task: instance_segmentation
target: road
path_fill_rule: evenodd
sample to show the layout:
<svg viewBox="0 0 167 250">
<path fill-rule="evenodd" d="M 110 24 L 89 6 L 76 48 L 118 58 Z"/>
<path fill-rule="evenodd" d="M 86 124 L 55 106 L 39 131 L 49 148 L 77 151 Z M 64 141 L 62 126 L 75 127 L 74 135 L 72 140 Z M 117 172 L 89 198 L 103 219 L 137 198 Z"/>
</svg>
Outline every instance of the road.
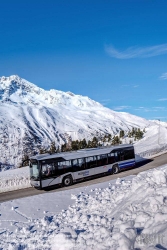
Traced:
<svg viewBox="0 0 167 250">
<path fill-rule="evenodd" d="M 54 189 L 46 191 L 42 190 L 37 190 L 34 188 L 29 188 L 12 191 L 3 193 L 0 193 L 0 201 L 1 203 L 7 201 L 21 198 L 30 196 L 37 195 L 48 192 L 58 192 L 62 190 L 74 189 L 75 188 L 86 186 L 112 180 L 118 178 L 122 178 L 131 175 L 136 175 L 140 172 L 157 167 L 162 165 L 167 164 L 167 154 L 163 154 L 163 155 L 157 157 L 149 160 L 138 163 L 137 162 L 137 167 L 134 169 L 129 170 L 121 172 L 115 175 L 109 175 L 81 182 L 75 184 L 71 186 L 67 187 L 54 188 Z"/>
</svg>

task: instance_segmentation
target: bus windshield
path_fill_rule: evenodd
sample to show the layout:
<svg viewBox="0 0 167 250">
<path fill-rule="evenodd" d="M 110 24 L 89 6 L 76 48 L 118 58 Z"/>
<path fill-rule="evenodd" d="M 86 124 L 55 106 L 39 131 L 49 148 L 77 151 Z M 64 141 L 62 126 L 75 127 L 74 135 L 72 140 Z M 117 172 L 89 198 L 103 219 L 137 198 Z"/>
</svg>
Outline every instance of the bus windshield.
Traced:
<svg viewBox="0 0 167 250">
<path fill-rule="evenodd" d="M 39 166 L 37 161 L 35 160 L 31 160 L 30 163 L 30 179 L 33 180 L 39 180 Z"/>
</svg>

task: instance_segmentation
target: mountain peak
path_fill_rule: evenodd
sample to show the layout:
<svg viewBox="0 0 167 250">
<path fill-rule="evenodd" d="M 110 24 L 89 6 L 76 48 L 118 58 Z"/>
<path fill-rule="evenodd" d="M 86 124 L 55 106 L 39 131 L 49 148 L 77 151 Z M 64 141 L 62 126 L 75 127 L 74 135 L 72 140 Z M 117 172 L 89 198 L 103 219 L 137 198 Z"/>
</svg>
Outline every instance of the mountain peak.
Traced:
<svg viewBox="0 0 167 250">
<path fill-rule="evenodd" d="M 96 102 L 85 96 L 80 95 L 76 95 L 69 91 L 68 92 L 64 92 L 59 90 L 52 89 L 48 91 L 45 90 L 26 80 L 22 78 L 17 75 L 12 75 L 8 77 L 4 76 L 0 77 L 0 99 L 4 102 L 14 102 L 14 103 L 19 105 L 20 102 L 21 106 L 23 103 L 28 105 L 32 105 L 37 103 L 42 105 L 43 106 L 56 106 L 54 105 L 68 106 L 75 107 L 88 108 L 92 107 L 93 108 L 102 107 L 101 103 Z"/>
<path fill-rule="evenodd" d="M 29 86 L 28 85 L 32 87 L 36 87 L 36 85 L 32 84 L 34 83 L 29 82 L 26 80 L 22 78 L 17 75 L 12 75 L 8 77 L 4 76 L 0 77 L 0 84 L 1 84 L 0 86 L 2 89 L 2 85 L 4 87 L 9 87 L 7 86 L 14 84 L 12 83 L 17 83 L 18 87 L 20 85 L 25 85 Z"/>
<path fill-rule="evenodd" d="M 14 99 L 16 99 L 16 96 L 25 96 L 29 93 L 32 92 L 39 91 L 39 88 L 35 85 L 34 84 L 29 82 L 22 78 L 17 75 L 12 75 L 8 77 L 3 76 L 1 77 L 0 78 L 0 100 L 9 100 L 10 97 L 10 100 L 13 99 L 14 95 L 15 95 L 15 97 Z"/>
<path fill-rule="evenodd" d="M 19 81 L 21 78 L 17 75 L 12 75 L 8 77 L 7 77 L 4 76 L 0 77 L 0 81 L 10 81 L 15 80 Z"/>
</svg>

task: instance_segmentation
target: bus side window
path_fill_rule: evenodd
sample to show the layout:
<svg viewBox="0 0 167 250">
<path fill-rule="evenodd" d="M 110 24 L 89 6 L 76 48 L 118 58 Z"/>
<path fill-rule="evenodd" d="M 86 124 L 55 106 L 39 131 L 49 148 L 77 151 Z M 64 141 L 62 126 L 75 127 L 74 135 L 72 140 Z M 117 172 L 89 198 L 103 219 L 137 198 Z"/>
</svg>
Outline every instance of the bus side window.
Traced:
<svg viewBox="0 0 167 250">
<path fill-rule="evenodd" d="M 110 153 L 109 155 L 108 153 L 108 164 L 111 164 L 115 162 L 114 153 Z"/>
<path fill-rule="evenodd" d="M 134 150 L 132 149 L 127 149 L 124 151 L 125 159 L 126 160 L 127 160 L 135 158 L 134 154 Z"/>
<path fill-rule="evenodd" d="M 42 175 L 43 177 L 47 177 L 52 176 L 53 172 L 53 163 L 49 163 L 51 164 L 42 164 Z"/>
<path fill-rule="evenodd" d="M 71 167 L 71 161 L 65 161 L 64 164 L 64 166 L 66 169 Z"/>
<path fill-rule="evenodd" d="M 86 168 L 92 168 L 96 167 L 96 157 L 92 156 L 90 157 L 86 157 Z"/>
<path fill-rule="evenodd" d="M 56 175 L 58 172 L 58 162 L 54 162 L 53 167 L 53 175 Z"/>
<path fill-rule="evenodd" d="M 114 153 L 115 159 L 116 162 L 120 161 L 120 152 L 119 151 L 115 151 Z"/>
<path fill-rule="evenodd" d="M 59 174 L 62 174 L 67 172 L 71 170 L 68 169 L 72 166 L 71 165 L 70 161 L 61 161 L 63 162 L 58 162 L 58 170 Z"/>
<path fill-rule="evenodd" d="M 123 161 L 124 159 L 124 151 L 123 150 L 119 151 L 121 150 L 116 150 L 114 153 L 115 157 L 115 161 L 118 162 L 119 161 Z"/>
<path fill-rule="evenodd" d="M 83 158 L 79 159 L 78 160 L 78 170 L 86 169 L 85 168 L 85 159 Z"/>
<path fill-rule="evenodd" d="M 101 155 L 102 165 L 106 165 L 108 163 L 107 160 L 107 154 L 103 154 L 105 155 Z"/>
<path fill-rule="evenodd" d="M 123 161 L 124 159 L 124 151 L 120 151 L 120 161 Z"/>
<path fill-rule="evenodd" d="M 78 159 L 74 159 L 76 160 L 72 160 L 72 166 L 74 171 L 78 171 Z"/>
<path fill-rule="evenodd" d="M 97 166 L 101 166 L 102 165 L 101 156 L 99 154 L 97 157 L 96 155 L 97 161 Z"/>
</svg>

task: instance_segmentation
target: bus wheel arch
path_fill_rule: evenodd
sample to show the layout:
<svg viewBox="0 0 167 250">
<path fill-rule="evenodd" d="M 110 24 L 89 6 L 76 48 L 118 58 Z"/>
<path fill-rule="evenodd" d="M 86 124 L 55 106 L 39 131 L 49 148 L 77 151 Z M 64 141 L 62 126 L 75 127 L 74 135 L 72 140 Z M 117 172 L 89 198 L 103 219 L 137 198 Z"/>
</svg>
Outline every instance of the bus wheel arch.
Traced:
<svg viewBox="0 0 167 250">
<path fill-rule="evenodd" d="M 73 179 L 71 175 L 67 175 L 63 177 L 62 182 L 63 186 L 67 186 L 65 187 L 72 185 L 73 181 Z"/>
<path fill-rule="evenodd" d="M 118 164 L 114 164 L 116 165 L 113 165 L 112 170 L 113 174 L 116 174 L 120 172 L 120 170 Z"/>
</svg>

